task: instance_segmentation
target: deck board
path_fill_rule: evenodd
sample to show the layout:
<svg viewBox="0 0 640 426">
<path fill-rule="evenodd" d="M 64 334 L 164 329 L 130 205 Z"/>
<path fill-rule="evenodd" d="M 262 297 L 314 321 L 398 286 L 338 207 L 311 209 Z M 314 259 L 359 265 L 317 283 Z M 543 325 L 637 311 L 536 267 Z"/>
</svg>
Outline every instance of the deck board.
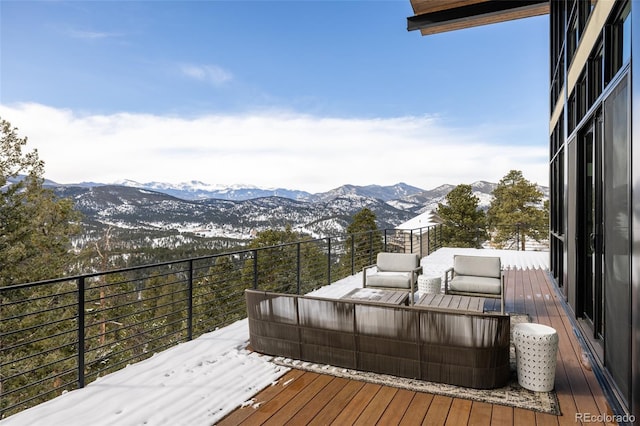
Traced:
<svg viewBox="0 0 640 426">
<path fill-rule="evenodd" d="M 295 422 L 285 418 L 280 424 L 288 425 L 301 424 L 309 424 L 318 415 L 340 390 L 344 388 L 349 382 L 347 379 L 339 378 L 335 378 L 329 382 L 316 397 L 310 400 L 299 410 L 295 416 Z"/>
<path fill-rule="evenodd" d="M 312 382 L 294 395 L 288 402 L 288 403 L 276 412 L 265 422 L 262 424 L 269 426 L 281 426 L 292 418 L 297 417 L 302 408 L 313 400 L 315 396 L 319 394 L 333 379 L 333 377 L 326 375 L 318 375 Z"/>
<path fill-rule="evenodd" d="M 364 382 L 341 379 L 347 382 L 330 400 L 320 411 L 316 417 L 308 422 L 308 424 L 313 426 L 318 425 L 330 424 L 342 413 L 353 398 L 364 386 Z M 296 424 L 295 419 L 291 419 L 291 424 Z"/>
<path fill-rule="evenodd" d="M 529 423 L 515 423 L 514 416 L 514 408 L 505 406 L 496 405 L 492 406 L 492 411 L 491 426 L 505 426 L 524 425 Z"/>
<path fill-rule="evenodd" d="M 528 314 L 532 321 L 554 327 L 559 334 L 559 349 L 555 385 L 562 415 L 556 416 L 527 410 L 405 390 L 296 370 L 289 371 L 275 384 L 258 393 L 254 398 L 255 403 L 237 409 L 218 424 L 223 425 L 293 424 L 328 425 L 358 424 L 443 425 L 565 425 L 576 425 L 576 413 L 610 414 L 611 410 L 594 374 L 582 361 L 583 349 L 576 337 L 572 323 L 566 312 L 560 296 L 553 286 L 544 270 L 511 270 L 506 271 L 506 290 L 505 299 L 507 312 Z M 499 301 L 487 298 L 484 309 L 493 310 L 499 309 Z"/>
<path fill-rule="evenodd" d="M 420 393 L 416 393 L 413 398 L 400 423 L 399 426 L 406 426 L 420 424 L 425 417 L 428 410 L 434 397 L 432 394 Z"/>
<path fill-rule="evenodd" d="M 487 403 L 481 402 L 473 402 L 472 405 L 468 423 L 468 426 L 487 426 L 491 424 L 492 405 Z"/>
<path fill-rule="evenodd" d="M 390 403 L 397 393 L 399 389 L 386 386 L 383 385 L 360 415 L 354 425 L 361 426 L 368 426 L 374 424 L 376 424 L 386 410 Z"/>
<path fill-rule="evenodd" d="M 395 425 L 399 424 L 412 401 L 416 393 L 400 388 L 379 420 L 379 424 L 391 424 Z"/>
<path fill-rule="evenodd" d="M 424 419 L 422 425 L 444 425 L 449 414 L 449 411 L 453 402 L 453 398 L 439 395 L 435 395 Z"/>
<path fill-rule="evenodd" d="M 466 425 L 468 422 L 471 413 L 472 401 L 463 399 L 453 399 L 450 408 L 449 413 L 446 418 L 445 425 L 449 426 L 453 426 Z"/>
<path fill-rule="evenodd" d="M 355 395 L 353 399 L 349 402 L 341 413 L 335 418 L 333 423 L 337 425 L 350 425 L 354 424 L 371 401 L 382 387 L 381 385 L 366 383 Z"/>
</svg>

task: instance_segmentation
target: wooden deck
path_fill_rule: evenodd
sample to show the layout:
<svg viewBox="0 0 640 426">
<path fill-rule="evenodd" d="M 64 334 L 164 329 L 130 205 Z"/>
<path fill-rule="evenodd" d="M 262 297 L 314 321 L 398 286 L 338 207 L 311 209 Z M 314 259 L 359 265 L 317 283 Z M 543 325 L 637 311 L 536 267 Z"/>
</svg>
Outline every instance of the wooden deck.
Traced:
<svg viewBox="0 0 640 426">
<path fill-rule="evenodd" d="M 559 349 L 555 385 L 562 415 L 558 416 L 503 406 L 410 391 L 297 370 L 291 370 L 274 385 L 267 388 L 255 396 L 253 404 L 236 410 L 221 421 L 218 425 L 305 425 L 309 424 L 362 425 L 416 425 L 572 425 L 581 424 L 577 417 L 582 413 L 598 416 L 612 413 L 593 372 L 583 362 L 583 351 L 574 333 L 572 325 L 546 272 L 542 270 L 508 270 L 506 277 L 506 308 L 509 313 L 528 313 L 534 322 L 549 325 L 557 330 L 559 337 Z M 499 301 L 487 300 L 485 307 L 499 309 Z"/>
</svg>

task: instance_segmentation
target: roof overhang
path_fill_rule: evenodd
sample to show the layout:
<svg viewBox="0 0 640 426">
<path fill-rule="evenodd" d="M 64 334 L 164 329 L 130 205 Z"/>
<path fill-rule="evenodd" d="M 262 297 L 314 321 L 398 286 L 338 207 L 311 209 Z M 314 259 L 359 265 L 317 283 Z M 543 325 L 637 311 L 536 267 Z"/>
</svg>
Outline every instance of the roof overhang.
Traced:
<svg viewBox="0 0 640 426">
<path fill-rule="evenodd" d="M 420 30 L 422 35 L 427 35 L 479 26 L 535 16 L 549 14 L 549 0 L 410 0 L 415 14 L 407 19 L 408 23 L 408 30 Z"/>
</svg>

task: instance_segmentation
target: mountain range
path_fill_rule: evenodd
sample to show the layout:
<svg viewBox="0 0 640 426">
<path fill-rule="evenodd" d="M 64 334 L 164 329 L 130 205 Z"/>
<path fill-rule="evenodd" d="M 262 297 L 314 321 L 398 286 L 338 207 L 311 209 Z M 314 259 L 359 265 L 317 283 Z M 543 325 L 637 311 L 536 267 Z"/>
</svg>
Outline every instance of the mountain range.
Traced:
<svg viewBox="0 0 640 426">
<path fill-rule="evenodd" d="M 455 186 L 449 184 L 426 190 L 402 183 L 390 186 L 370 185 L 366 186 L 344 185 L 323 193 L 312 194 L 304 191 L 284 189 L 264 189 L 247 185 L 224 187 L 210 185 L 197 181 L 179 184 L 153 182 L 145 183 L 124 180 L 111 184 L 88 182 L 70 185 L 46 181 L 45 186 L 51 187 L 60 197 L 70 197 L 84 216 L 85 234 L 78 245 L 82 246 L 104 234 L 106 227 L 115 230 L 140 244 L 162 247 L 173 247 L 182 243 L 204 238 L 245 241 L 263 230 L 291 225 L 294 230 L 320 237 L 344 232 L 354 214 L 366 207 L 375 213 L 380 228 L 393 228 L 424 212 L 436 209 Z M 491 200 L 491 193 L 497 184 L 484 181 L 471 183 L 474 194 L 480 199 L 480 208 L 487 208 Z M 548 188 L 541 187 L 544 195 L 548 197 Z"/>
<path fill-rule="evenodd" d="M 313 194 L 305 191 L 280 188 L 270 189 L 261 188 L 251 185 L 233 185 L 229 186 L 210 184 L 195 180 L 176 184 L 157 182 L 142 183 L 126 179 L 108 184 L 109 185 L 139 188 L 160 192 L 185 200 L 195 200 L 216 199 L 240 201 L 274 196 L 309 202 L 325 201 L 340 195 L 354 194 L 388 201 L 423 192 L 425 190 L 402 183 L 391 186 L 370 185 L 366 186 L 345 185 L 324 193 Z M 82 182 L 78 184 L 61 185 L 51 181 L 46 181 L 49 186 L 67 186 L 88 187 L 105 186 L 106 184 L 91 182 Z"/>
</svg>

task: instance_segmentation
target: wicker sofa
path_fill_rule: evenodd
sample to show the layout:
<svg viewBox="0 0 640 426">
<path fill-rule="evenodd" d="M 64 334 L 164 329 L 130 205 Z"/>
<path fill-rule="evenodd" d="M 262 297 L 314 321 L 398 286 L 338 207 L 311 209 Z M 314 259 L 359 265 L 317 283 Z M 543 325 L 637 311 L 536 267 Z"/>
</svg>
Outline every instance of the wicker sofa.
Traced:
<svg viewBox="0 0 640 426">
<path fill-rule="evenodd" d="M 251 349 L 261 353 L 347 368 L 482 389 L 505 386 L 509 378 L 509 343 L 510 325 L 508 316 L 492 314 L 475 314 L 412 306 L 399 306 L 359 301 L 330 299 L 246 290 L 246 297 Z"/>
</svg>

